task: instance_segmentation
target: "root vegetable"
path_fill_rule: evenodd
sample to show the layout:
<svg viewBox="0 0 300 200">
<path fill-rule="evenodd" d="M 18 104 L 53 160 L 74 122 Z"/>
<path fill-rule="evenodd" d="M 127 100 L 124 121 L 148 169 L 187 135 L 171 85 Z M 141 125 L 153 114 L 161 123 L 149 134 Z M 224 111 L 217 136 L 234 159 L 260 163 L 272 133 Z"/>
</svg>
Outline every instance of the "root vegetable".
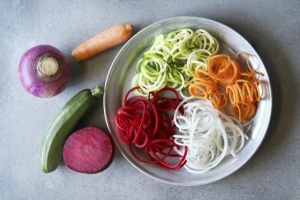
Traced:
<svg viewBox="0 0 300 200">
<path fill-rule="evenodd" d="M 113 143 L 111 139 L 107 134 L 97 127 L 90 126 L 79 130 L 74 132 L 67 140 L 64 146 L 63 153 L 63 157 L 66 165 L 71 169 L 78 172 L 91 174 L 100 172 L 106 169 L 111 163 L 113 159 L 114 151 L 114 147 Z"/>
<path fill-rule="evenodd" d="M 90 39 L 84 42 L 75 48 L 72 52 L 72 56 L 75 60 L 80 61 L 82 61 L 92 57 L 93 56 L 110 48 L 120 44 L 126 41 L 132 36 L 134 28 L 133 25 L 129 24 L 122 23 L 114 26 L 102 32 Z"/>
<path fill-rule="evenodd" d="M 66 87 L 70 79 L 71 75 L 71 71 L 68 60 L 61 51 L 54 47 L 49 45 L 38 45 L 27 50 L 23 55 L 20 60 L 18 70 L 20 81 L 25 90 L 31 94 L 38 97 L 43 98 L 51 97 L 56 95 L 62 92 Z"/>
</svg>

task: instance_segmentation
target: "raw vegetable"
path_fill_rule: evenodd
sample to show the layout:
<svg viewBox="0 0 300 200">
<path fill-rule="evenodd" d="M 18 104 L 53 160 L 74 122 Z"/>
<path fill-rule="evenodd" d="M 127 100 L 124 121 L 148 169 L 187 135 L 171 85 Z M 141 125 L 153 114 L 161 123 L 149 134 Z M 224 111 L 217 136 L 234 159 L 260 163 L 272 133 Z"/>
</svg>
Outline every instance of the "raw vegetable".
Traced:
<svg viewBox="0 0 300 200">
<path fill-rule="evenodd" d="M 91 174 L 100 172 L 106 169 L 111 163 L 113 159 L 114 151 L 114 146 L 112 141 L 110 137 L 103 131 L 97 127 L 91 126 L 90 127 L 86 127 L 76 131 L 69 136 L 64 146 L 63 151 L 63 158 L 66 165 L 71 169 L 78 172 Z"/>
<path fill-rule="evenodd" d="M 194 82 L 189 87 L 189 93 L 193 96 L 202 99 L 208 99 L 212 102 L 216 109 L 222 110 L 229 114 L 234 113 L 238 117 L 239 121 L 250 121 L 256 113 L 257 103 L 261 98 L 263 90 L 262 84 L 256 76 L 263 76 L 263 73 L 252 70 L 249 64 L 249 53 L 242 52 L 237 54 L 237 56 L 243 54 L 247 56 L 247 66 L 251 70 L 247 72 L 243 72 L 238 62 L 230 58 L 230 56 L 226 54 L 209 55 L 207 66 L 207 71 L 199 69 L 196 70 L 197 77 L 194 78 Z"/>
<path fill-rule="evenodd" d="M 99 86 L 94 87 L 96 88 L 90 89 L 85 89 L 79 92 L 68 101 L 58 112 L 54 117 L 47 129 L 41 144 L 39 155 L 39 160 L 40 166 L 43 172 L 48 173 L 54 171 L 57 167 L 62 158 L 63 148 L 65 142 L 68 137 L 72 132 L 80 119 L 83 117 L 87 110 L 93 106 L 96 101 L 96 97 L 98 97 L 103 93 L 103 89 Z"/>
<path fill-rule="evenodd" d="M 82 61 L 92 57 L 93 56 L 110 48 L 120 44 L 126 41 L 132 36 L 134 29 L 133 24 L 124 23 L 123 24 L 119 24 L 112 27 L 102 32 L 90 39 L 84 42 L 75 48 L 72 52 L 72 56 L 75 60 L 80 61 Z"/>
<path fill-rule="evenodd" d="M 219 49 L 219 44 L 217 40 L 205 30 L 199 29 L 194 31 L 186 28 L 173 31 L 167 34 L 158 36 L 149 50 L 145 52 L 143 57 L 137 62 L 136 69 L 137 74 L 132 81 L 132 87 L 140 86 L 140 90 L 135 90 L 135 94 L 141 96 L 147 96 L 149 92 L 155 92 L 165 87 L 170 87 L 180 91 L 184 89 L 191 84 L 193 77 L 196 76 L 195 71 L 197 69 L 206 69 L 206 63 L 209 55 L 217 53 Z"/>
<path fill-rule="evenodd" d="M 174 114 L 174 123 L 179 131 L 173 136 L 177 145 L 181 146 L 181 149 L 174 149 L 181 155 L 185 154 L 185 148 L 188 147 L 188 152 L 186 157 L 187 161 L 186 165 L 183 167 L 192 172 L 199 173 L 203 173 L 208 171 L 215 167 L 228 155 L 235 156 L 243 148 L 245 141 L 248 137 L 244 133 L 242 124 L 237 121 L 236 118 L 228 116 L 222 112 L 215 109 L 211 102 L 207 100 L 201 100 L 197 98 L 190 97 L 182 101 L 178 106 Z M 180 112 L 181 107 L 183 105 L 184 113 Z"/>
<path fill-rule="evenodd" d="M 177 169 L 182 167 L 185 163 L 185 154 L 180 156 L 172 151 L 178 147 L 173 141 L 172 137 L 175 131 L 172 121 L 173 118 L 172 113 L 179 103 L 179 97 L 175 89 L 165 88 L 155 93 L 150 93 L 148 98 L 137 96 L 128 97 L 130 93 L 139 88 L 133 88 L 128 91 L 124 100 L 124 106 L 119 109 L 115 118 L 116 126 L 120 139 L 127 143 L 134 157 L 144 163 L 154 163 L 168 169 Z M 176 96 L 174 98 L 169 98 L 158 96 L 162 94 L 168 92 Z M 138 152 L 139 150 L 143 150 L 148 159 L 143 159 Z M 168 161 L 171 156 L 174 160 L 174 164 Z M 185 152 L 187 152 L 186 148 Z"/>
<path fill-rule="evenodd" d="M 245 133 L 250 126 L 257 109 L 257 103 L 262 97 L 263 87 L 259 79 L 263 74 L 252 69 L 249 61 L 250 55 L 244 51 L 236 54 L 237 58 L 242 55 L 247 56 L 247 64 L 249 71 L 243 72 L 238 59 L 234 60 L 228 54 L 217 54 L 219 47 L 218 41 L 206 31 L 202 29 L 195 31 L 188 29 L 180 29 L 165 35 L 161 35 L 156 38 L 153 45 L 144 53 L 142 58 L 137 63 L 135 69 L 137 73 L 134 77 L 131 84 L 132 88 L 126 95 L 123 107 L 119 109 L 115 120 L 119 136 L 124 142 L 129 143 L 129 148 L 135 158 L 143 163 L 154 163 L 169 169 L 176 169 L 184 167 L 189 171 L 197 173 L 204 173 L 214 168 L 228 155 L 235 156 L 244 147 L 245 141 L 248 137 Z M 170 99 L 168 95 L 159 96 L 158 104 L 153 105 L 157 98 L 157 94 L 166 89 L 172 88 L 174 93 L 179 92 L 184 100 L 180 100 L 178 96 L 174 99 Z M 176 152 L 182 156 L 175 166 L 167 162 L 178 156 Z M 162 107 L 166 107 L 164 118 L 159 116 Z M 160 126 L 161 122 L 166 123 L 165 119 L 173 119 L 173 122 Z M 143 150 L 150 160 L 143 157 L 139 150 Z M 173 112 L 173 105 L 177 105 L 174 115 L 168 115 Z M 159 137 L 154 133 L 163 130 Z M 172 134 L 166 134 L 167 130 L 172 130 Z M 133 91 L 136 96 L 128 96 Z"/>
<path fill-rule="evenodd" d="M 48 45 L 38 45 L 27 50 L 22 56 L 19 63 L 18 72 L 21 84 L 22 84 L 26 91 L 35 96 L 43 98 L 50 97 L 54 96 L 62 92 L 66 87 L 70 79 L 71 73 L 69 62 L 62 52 L 56 48 L 52 46 Z"/>
<path fill-rule="evenodd" d="M 239 65 L 236 60 L 231 59 L 229 55 L 225 54 L 219 54 L 215 55 L 211 55 L 208 60 L 207 67 L 207 73 L 216 81 L 217 81 L 220 86 L 225 87 L 229 85 L 231 85 L 236 82 L 236 80 L 240 78 L 241 69 Z"/>
</svg>

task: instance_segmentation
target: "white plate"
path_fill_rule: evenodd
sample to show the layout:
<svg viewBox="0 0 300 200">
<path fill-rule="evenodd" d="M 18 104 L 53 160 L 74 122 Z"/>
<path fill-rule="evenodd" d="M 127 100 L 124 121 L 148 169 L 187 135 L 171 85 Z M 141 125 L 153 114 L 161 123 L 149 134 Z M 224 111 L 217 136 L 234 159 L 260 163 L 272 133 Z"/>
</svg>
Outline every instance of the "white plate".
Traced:
<svg viewBox="0 0 300 200">
<path fill-rule="evenodd" d="M 106 123 L 116 145 L 122 154 L 132 165 L 145 174 L 157 180 L 167 183 L 176 185 L 189 186 L 200 185 L 210 183 L 221 179 L 233 173 L 245 164 L 253 155 L 257 151 L 265 136 L 270 122 L 272 107 L 272 97 L 270 81 L 265 67 L 259 56 L 250 44 L 239 34 L 230 28 L 218 22 L 207 19 L 195 17 L 174 17 L 153 24 L 140 31 L 131 38 L 122 48 L 114 60 L 111 66 L 105 83 L 104 100 L 104 110 Z M 186 28 L 197 29 L 201 28 L 206 30 L 218 39 L 222 47 L 222 52 L 227 52 L 235 53 L 240 51 L 244 51 L 251 54 L 250 63 L 255 70 L 262 72 L 265 76 L 260 79 L 264 84 L 264 97 L 259 103 L 258 110 L 248 134 L 251 138 L 246 143 L 243 149 L 238 153 L 236 157 L 228 156 L 215 168 L 208 172 L 201 174 L 190 173 L 183 168 L 178 170 L 168 170 L 153 164 L 144 164 L 135 159 L 132 155 L 127 144 L 123 143 L 118 136 L 115 125 L 115 118 L 117 111 L 122 105 L 125 93 L 131 88 L 130 84 L 132 79 L 135 74 L 135 65 L 137 61 L 142 55 L 144 51 L 152 45 L 156 35 L 167 33 L 178 28 Z"/>
</svg>

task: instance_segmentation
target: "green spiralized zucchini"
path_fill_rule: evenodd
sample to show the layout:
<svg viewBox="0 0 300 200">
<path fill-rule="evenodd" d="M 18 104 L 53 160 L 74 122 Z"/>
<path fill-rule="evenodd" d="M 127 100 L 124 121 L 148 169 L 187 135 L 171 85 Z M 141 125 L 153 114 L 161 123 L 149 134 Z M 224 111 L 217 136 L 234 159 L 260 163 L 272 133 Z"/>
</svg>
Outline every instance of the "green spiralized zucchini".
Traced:
<svg viewBox="0 0 300 200">
<path fill-rule="evenodd" d="M 132 81 L 132 87 L 140 86 L 140 90 L 135 90 L 135 94 L 141 96 L 147 96 L 149 92 L 154 92 L 167 86 L 175 89 L 179 91 L 186 89 L 196 75 L 195 70 L 200 68 L 201 69 L 206 70 L 206 64 L 209 55 L 216 54 L 219 50 L 219 41 L 204 29 L 194 30 L 185 28 L 183 29 L 176 30 L 164 35 L 159 35 L 155 40 L 153 45 L 146 51 L 141 59 L 137 63 L 135 69 L 137 73 Z"/>
<path fill-rule="evenodd" d="M 47 129 L 43 139 L 41 145 L 39 153 L 39 160 L 40 166 L 43 172 L 48 173 L 53 171 L 57 168 L 59 164 L 62 159 L 62 153 L 64 144 L 69 135 L 74 131 L 74 129 L 79 121 L 84 115 L 88 109 L 92 107 L 96 101 L 96 98 L 100 96 L 103 92 L 102 87 L 98 86 L 92 89 L 85 89 L 79 92 L 68 101 L 58 112 L 54 117 Z"/>
</svg>

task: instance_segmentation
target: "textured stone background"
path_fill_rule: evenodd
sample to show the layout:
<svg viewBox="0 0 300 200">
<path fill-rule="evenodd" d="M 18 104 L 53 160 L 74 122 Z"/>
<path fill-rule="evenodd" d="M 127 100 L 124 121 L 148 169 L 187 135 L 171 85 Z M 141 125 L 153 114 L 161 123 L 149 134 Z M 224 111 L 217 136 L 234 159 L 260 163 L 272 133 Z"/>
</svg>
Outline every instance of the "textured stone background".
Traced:
<svg viewBox="0 0 300 200">
<path fill-rule="evenodd" d="M 0 199 L 102 199 L 240 199 L 300 199 L 300 146 L 299 120 L 300 108 L 299 103 L 300 81 L 299 77 L 300 71 L 299 63 L 300 53 L 300 0 L 282 1 L 258 1 L 222 0 L 208 1 L 200 0 L 178 1 L 169 1 L 153 0 L 149 1 L 119 0 L 102 1 L 96 0 L 53 1 L 31 0 L 0 0 L 0 148 Z M 25 92 L 19 82 L 17 71 L 18 62 L 23 52 L 34 45 L 42 44 L 50 44 L 58 48 L 68 55 L 78 43 L 115 24 L 122 22 L 130 22 L 135 25 L 137 31 L 157 21 L 170 17 L 183 15 L 203 17 L 213 19 L 229 26 L 238 32 L 253 44 L 267 68 L 272 83 L 274 103 L 272 119 L 266 138 L 254 157 L 243 167 L 231 176 L 209 185 L 190 187 L 184 187 L 169 185 L 153 180 L 133 168 L 118 152 L 111 166 L 105 172 L 94 175 L 87 175 L 71 172 L 63 164 L 52 174 L 43 174 L 38 165 L 38 150 L 45 128 L 56 111 L 72 96 L 83 88 L 89 88 L 97 84 L 104 84 L 109 67 L 121 46 L 113 48 L 85 62 L 80 63 L 70 60 L 73 68 L 72 79 L 66 90 L 59 95 L 50 99 L 38 99 Z M 101 100 L 96 109 L 82 124 L 96 125 L 106 129 Z"/>
</svg>

